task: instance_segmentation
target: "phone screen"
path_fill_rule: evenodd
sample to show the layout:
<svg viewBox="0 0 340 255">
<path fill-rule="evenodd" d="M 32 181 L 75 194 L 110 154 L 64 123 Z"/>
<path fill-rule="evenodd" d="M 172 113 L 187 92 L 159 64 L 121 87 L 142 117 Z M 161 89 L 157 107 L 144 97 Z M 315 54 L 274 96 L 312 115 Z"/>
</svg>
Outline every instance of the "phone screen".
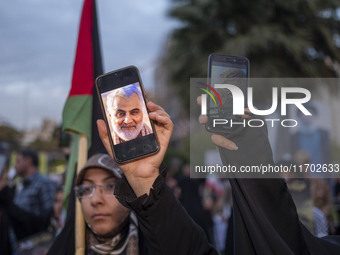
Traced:
<svg viewBox="0 0 340 255">
<path fill-rule="evenodd" d="M 101 94 L 106 115 L 110 129 L 114 145 L 126 142 L 137 138 L 141 136 L 145 136 L 153 133 L 151 125 L 143 98 L 139 82 L 125 86 L 118 89 L 114 89 L 110 91 Z"/>
<path fill-rule="evenodd" d="M 208 74 L 209 82 L 212 87 L 215 87 L 215 84 L 230 84 L 239 87 L 245 96 L 245 104 L 247 101 L 246 97 L 247 93 L 249 70 L 249 62 L 247 58 L 243 57 L 233 56 L 218 54 L 211 54 L 209 57 L 209 63 Z M 217 126 L 219 127 L 213 126 L 212 121 L 215 119 L 225 119 L 229 121 L 232 120 L 239 120 L 241 117 L 232 114 L 233 100 L 233 96 L 229 89 L 216 89 L 217 92 L 221 100 L 222 104 L 214 102 L 212 97 L 208 102 L 208 122 L 206 126 L 209 131 L 214 132 L 222 132 L 220 133 L 236 131 L 229 124 Z"/>
<path fill-rule="evenodd" d="M 231 78 L 244 78 L 248 77 L 248 65 L 245 63 L 238 63 L 235 61 L 231 60 L 231 62 L 227 61 L 228 62 L 212 61 L 211 66 L 211 83 L 214 84 L 222 83 L 226 81 Z"/>
<path fill-rule="evenodd" d="M 110 131 L 111 144 L 116 160 L 121 163 L 147 155 L 158 151 L 158 144 L 152 123 L 149 118 L 144 96 L 142 85 L 137 72 L 134 68 L 130 67 L 127 69 L 118 70 L 98 78 L 97 83 L 97 87 L 100 97 L 108 130 Z"/>
</svg>

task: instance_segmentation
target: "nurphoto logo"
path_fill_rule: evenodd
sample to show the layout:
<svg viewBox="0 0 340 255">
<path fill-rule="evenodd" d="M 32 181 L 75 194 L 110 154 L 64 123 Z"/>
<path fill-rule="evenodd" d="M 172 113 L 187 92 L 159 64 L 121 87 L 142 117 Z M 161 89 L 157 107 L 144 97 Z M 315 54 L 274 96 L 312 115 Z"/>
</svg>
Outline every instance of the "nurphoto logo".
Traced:
<svg viewBox="0 0 340 255">
<path fill-rule="evenodd" d="M 299 109 L 304 115 L 308 116 L 312 115 L 304 105 L 305 103 L 309 102 L 311 98 L 311 94 L 309 90 L 301 87 L 280 87 L 282 88 L 274 87 L 272 89 L 272 105 L 267 109 L 261 110 L 254 107 L 253 100 L 253 87 L 247 87 L 247 110 L 256 116 L 267 116 L 274 113 L 277 109 L 278 105 L 279 91 L 280 89 L 281 103 L 280 102 L 281 116 L 287 116 L 287 105 L 293 105 Z M 199 84 L 204 86 L 207 88 L 199 88 L 207 93 L 201 95 L 201 115 L 209 115 L 208 106 L 208 99 L 207 95 L 209 95 L 216 107 L 224 107 L 223 104 L 229 104 L 232 108 L 232 115 L 245 115 L 245 96 L 242 90 L 237 86 L 230 84 L 217 84 L 213 87 L 200 81 Z M 231 126 L 236 125 L 240 125 L 254 127 L 259 127 L 263 126 L 265 121 L 273 127 L 275 123 L 280 122 L 283 127 L 294 127 L 298 125 L 297 120 L 293 119 L 270 119 L 266 118 L 245 120 L 236 122 L 235 120 L 226 118 L 212 118 L 213 127 L 220 125 L 225 125 L 227 124 Z M 226 103 L 223 103 L 219 94 L 216 89 L 221 89 L 228 91 L 229 97 L 233 99 Z M 289 94 L 302 95 L 298 98 L 289 98 Z M 216 103 L 215 95 L 218 100 Z"/>
</svg>

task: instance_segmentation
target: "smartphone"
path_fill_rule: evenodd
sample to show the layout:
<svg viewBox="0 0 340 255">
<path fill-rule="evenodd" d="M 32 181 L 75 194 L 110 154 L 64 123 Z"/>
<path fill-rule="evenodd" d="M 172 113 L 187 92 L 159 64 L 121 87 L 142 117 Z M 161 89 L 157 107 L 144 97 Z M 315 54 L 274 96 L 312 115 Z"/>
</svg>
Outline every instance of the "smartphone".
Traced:
<svg viewBox="0 0 340 255">
<path fill-rule="evenodd" d="M 148 110 L 146 106 L 145 94 L 138 68 L 134 66 L 129 66 L 124 68 L 107 73 L 102 75 L 97 78 L 95 83 L 104 117 L 109 135 L 112 150 L 115 160 L 119 163 L 124 163 L 159 152 L 159 145 L 154 126 L 148 115 Z"/>
<path fill-rule="evenodd" d="M 234 85 L 241 89 L 245 98 L 245 103 L 244 107 L 246 107 L 247 98 L 246 98 L 249 79 L 249 61 L 246 57 L 238 56 L 234 56 L 214 53 L 214 54 L 209 55 L 208 62 L 208 83 L 211 87 L 215 87 L 215 84 L 229 84 Z M 224 88 L 222 89 L 216 89 L 216 91 L 219 96 L 220 100 L 214 100 L 210 97 L 207 101 L 207 111 L 208 121 L 205 126 L 209 132 L 220 133 L 234 133 L 238 131 L 242 125 L 236 123 L 242 123 L 242 117 L 237 115 L 233 115 L 232 111 L 233 107 L 233 96 L 229 89 Z M 216 122 L 217 119 L 221 121 Z"/>
</svg>

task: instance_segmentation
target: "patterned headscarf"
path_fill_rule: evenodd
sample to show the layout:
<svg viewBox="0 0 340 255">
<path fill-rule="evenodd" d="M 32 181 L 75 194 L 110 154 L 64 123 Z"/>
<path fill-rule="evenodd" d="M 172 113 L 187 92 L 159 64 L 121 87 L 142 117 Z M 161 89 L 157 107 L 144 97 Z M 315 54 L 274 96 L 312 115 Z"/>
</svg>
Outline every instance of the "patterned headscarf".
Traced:
<svg viewBox="0 0 340 255">
<path fill-rule="evenodd" d="M 129 221 L 123 229 L 111 239 L 104 241 L 100 241 L 100 238 L 96 236 L 96 234 L 91 231 L 88 231 L 88 245 L 89 249 L 88 254 L 92 254 L 94 252 L 98 254 L 109 255 L 135 255 L 139 254 L 138 243 L 138 226 L 137 219 L 134 213 L 131 211 Z"/>
</svg>

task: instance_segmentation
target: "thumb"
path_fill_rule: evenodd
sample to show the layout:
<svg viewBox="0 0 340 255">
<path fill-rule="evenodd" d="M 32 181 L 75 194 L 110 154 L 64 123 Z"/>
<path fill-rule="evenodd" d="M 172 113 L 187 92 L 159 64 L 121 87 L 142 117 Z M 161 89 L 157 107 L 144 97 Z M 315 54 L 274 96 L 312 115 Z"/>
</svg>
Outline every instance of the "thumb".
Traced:
<svg viewBox="0 0 340 255">
<path fill-rule="evenodd" d="M 105 124 L 104 120 L 100 119 L 98 119 L 97 122 L 97 126 L 99 135 L 103 144 L 109 155 L 113 158 L 113 156 L 110 141 L 109 134 L 107 130 L 106 124 Z"/>
</svg>

